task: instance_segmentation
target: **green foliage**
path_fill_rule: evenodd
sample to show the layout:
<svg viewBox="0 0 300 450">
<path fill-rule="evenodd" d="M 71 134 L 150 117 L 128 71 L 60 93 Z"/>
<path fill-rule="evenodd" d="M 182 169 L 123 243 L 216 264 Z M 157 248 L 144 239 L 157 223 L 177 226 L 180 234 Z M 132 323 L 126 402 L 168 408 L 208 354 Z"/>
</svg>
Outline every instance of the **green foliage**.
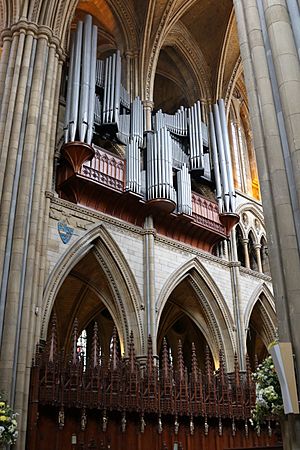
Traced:
<svg viewBox="0 0 300 450">
<path fill-rule="evenodd" d="M 258 427 L 268 418 L 272 416 L 279 416 L 283 414 L 283 404 L 280 385 L 271 355 L 261 363 L 253 374 L 253 379 L 256 384 L 256 402 L 255 407 L 252 411 L 252 418 L 251 422 Z"/>
<path fill-rule="evenodd" d="M 13 412 L 13 411 L 7 403 L 2 394 L 0 394 L 0 444 L 13 444 L 16 442 L 18 435 L 18 431 L 16 430 L 17 426 L 17 422 L 16 418 L 17 414 Z"/>
</svg>

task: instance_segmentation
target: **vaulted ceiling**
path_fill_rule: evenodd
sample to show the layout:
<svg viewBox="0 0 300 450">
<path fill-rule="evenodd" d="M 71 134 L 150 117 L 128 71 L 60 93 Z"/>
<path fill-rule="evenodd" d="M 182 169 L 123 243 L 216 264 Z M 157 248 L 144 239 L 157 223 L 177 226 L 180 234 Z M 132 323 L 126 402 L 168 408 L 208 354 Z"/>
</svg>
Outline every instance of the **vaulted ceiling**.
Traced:
<svg viewBox="0 0 300 450">
<path fill-rule="evenodd" d="M 179 105 L 189 104 L 199 98 L 214 101 L 216 97 L 228 95 L 239 61 L 239 48 L 232 0 L 81 0 L 78 4 L 74 22 L 85 13 L 91 13 L 99 27 L 100 42 L 98 51 L 103 54 L 106 50 L 119 48 L 124 57 L 135 55 L 136 61 L 134 70 L 138 79 L 138 94 L 145 100 L 154 101 L 156 107 L 160 107 L 169 112 L 173 112 Z"/>
</svg>

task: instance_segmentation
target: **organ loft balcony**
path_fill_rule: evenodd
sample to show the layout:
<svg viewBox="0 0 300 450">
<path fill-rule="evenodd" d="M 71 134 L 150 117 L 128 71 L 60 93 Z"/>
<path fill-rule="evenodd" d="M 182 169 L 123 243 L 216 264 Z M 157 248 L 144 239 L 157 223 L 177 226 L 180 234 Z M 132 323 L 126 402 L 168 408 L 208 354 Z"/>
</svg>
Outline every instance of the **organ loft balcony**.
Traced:
<svg viewBox="0 0 300 450">
<path fill-rule="evenodd" d="M 210 100 L 193 98 L 194 103 L 188 106 L 175 102 L 172 108 L 165 112 L 161 109 L 150 109 L 141 98 L 125 87 L 131 84 L 126 82 L 127 72 L 122 73 L 122 56 L 119 49 L 98 59 L 98 31 L 91 15 L 86 15 L 83 21 L 79 20 L 72 40 L 65 93 L 64 124 L 64 143 L 57 175 L 57 188 L 62 198 L 143 227 L 146 216 L 152 215 L 157 233 L 211 252 L 214 245 L 228 236 L 232 227 L 238 220 L 235 210 L 236 198 L 232 168 L 230 145 L 224 100 L 219 97 L 213 105 Z M 107 150 L 108 146 L 120 149 L 120 156 Z"/>
<path fill-rule="evenodd" d="M 231 230 L 238 220 L 238 216 L 234 214 L 220 214 L 217 202 L 210 196 L 201 194 L 192 190 L 192 207 L 191 214 L 179 213 L 171 202 L 164 199 L 148 200 L 143 196 L 126 189 L 126 158 L 122 157 L 96 145 L 92 145 L 92 151 L 87 149 L 85 144 L 78 142 L 74 142 L 74 151 L 70 150 L 71 143 L 67 145 L 67 150 L 63 149 L 57 172 L 57 190 L 61 198 L 72 202 L 104 213 L 142 227 L 146 216 L 152 215 L 157 233 L 201 249 L 210 252 L 215 244 L 228 237 Z M 89 159 L 81 163 L 85 157 Z"/>
</svg>

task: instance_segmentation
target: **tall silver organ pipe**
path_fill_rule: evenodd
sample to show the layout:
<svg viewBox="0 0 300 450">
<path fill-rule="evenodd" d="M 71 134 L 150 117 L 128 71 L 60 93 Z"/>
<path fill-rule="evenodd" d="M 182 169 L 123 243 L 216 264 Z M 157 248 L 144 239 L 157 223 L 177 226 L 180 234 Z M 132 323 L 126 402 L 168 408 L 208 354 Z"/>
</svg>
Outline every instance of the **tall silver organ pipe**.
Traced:
<svg viewBox="0 0 300 450">
<path fill-rule="evenodd" d="M 144 111 L 142 103 L 139 97 L 136 97 L 132 103 L 130 109 L 130 114 L 126 112 L 119 115 L 119 119 L 117 136 L 120 141 L 124 144 L 128 144 L 129 140 L 133 137 L 138 138 L 140 148 L 143 144 Z"/>
<path fill-rule="evenodd" d="M 88 119 L 87 142 L 90 146 L 92 142 L 93 133 L 94 129 L 94 122 L 95 100 L 95 95 L 96 73 L 96 58 L 91 57 L 90 77 L 89 90 Z M 97 27 L 93 25 L 92 30 L 92 44 L 91 48 L 92 52 L 92 56 L 97 54 Z"/>
<path fill-rule="evenodd" d="M 64 133 L 64 141 L 65 143 L 69 141 L 69 125 L 70 119 L 71 103 L 73 84 L 74 61 L 75 43 L 75 36 L 72 36 L 71 48 L 70 57 L 70 62 L 68 79 L 67 94 L 67 98 L 65 112 Z"/>
<path fill-rule="evenodd" d="M 119 123 L 119 108 L 120 104 L 121 84 L 121 61 L 120 52 L 118 51 L 106 59 L 105 64 L 104 87 L 103 112 L 103 124 Z"/>
<path fill-rule="evenodd" d="M 137 137 L 139 140 L 140 145 L 142 145 L 143 141 L 143 135 L 144 125 L 143 120 L 144 112 L 142 103 L 139 97 L 136 97 L 132 103 L 131 108 L 131 135 Z"/>
<path fill-rule="evenodd" d="M 99 98 L 95 93 L 95 102 L 94 119 L 94 123 L 97 125 L 101 125 L 102 111 L 102 106 Z"/>
<path fill-rule="evenodd" d="M 67 95 L 65 118 L 65 142 L 74 142 L 77 136 L 81 142 L 91 143 L 93 131 L 95 100 L 96 68 L 97 34 L 97 27 L 92 27 L 92 16 L 86 15 L 84 23 L 78 22 L 72 45 L 70 59 L 69 81 Z"/>
<path fill-rule="evenodd" d="M 130 96 L 128 92 L 121 83 L 120 90 L 120 102 L 125 108 L 130 109 Z"/>
<path fill-rule="evenodd" d="M 129 190 L 138 194 L 140 194 L 141 190 L 141 179 L 140 156 L 139 139 L 136 135 L 130 140 L 126 147 L 126 190 Z"/>
<path fill-rule="evenodd" d="M 222 213 L 224 210 L 223 197 L 221 181 L 221 176 L 220 172 L 219 159 L 217 147 L 216 137 L 215 130 L 213 114 L 214 113 L 210 112 L 210 135 L 211 139 L 210 140 L 212 148 L 213 159 L 214 171 L 216 187 L 216 196 L 219 208 L 219 212 Z"/>
<path fill-rule="evenodd" d="M 201 108 L 200 101 L 197 101 L 189 110 L 189 124 L 190 146 L 191 169 L 203 169 L 203 142 L 202 135 L 201 112 Z"/>
<path fill-rule="evenodd" d="M 119 128 L 117 134 L 118 139 L 125 145 L 129 143 L 130 137 L 131 116 L 130 114 L 129 114 L 123 114 L 119 116 Z"/>
<path fill-rule="evenodd" d="M 219 111 L 218 104 L 213 104 L 214 120 L 215 130 L 216 136 L 218 149 L 219 163 L 221 175 L 221 179 L 223 191 L 224 201 L 224 206 L 225 212 L 230 212 L 229 188 L 228 183 L 228 178 L 226 164 L 224 147 L 222 131 Z"/>
<path fill-rule="evenodd" d="M 71 98 L 66 102 L 70 101 L 69 131 L 69 141 L 73 142 L 75 139 L 77 127 L 78 113 L 79 102 L 80 80 L 81 53 L 82 39 L 82 33 L 83 23 L 78 21 L 75 37 L 74 55 L 74 60 L 70 64 L 70 68 L 71 66 L 73 71 L 72 76 L 72 83 Z"/>
<path fill-rule="evenodd" d="M 227 124 L 226 118 L 224 100 L 220 99 L 218 100 L 222 131 L 223 137 L 224 149 L 226 165 L 227 174 L 229 191 L 230 202 L 230 206 L 231 212 L 235 212 L 236 206 L 236 197 L 234 185 L 232 165 L 231 155 Z"/>
<path fill-rule="evenodd" d="M 178 212 L 183 214 L 192 215 L 192 208 L 191 185 L 191 178 L 186 164 L 183 164 L 182 168 L 178 171 L 177 176 L 178 193 L 177 198 L 177 208 Z"/>
<path fill-rule="evenodd" d="M 182 144 L 176 140 L 172 138 L 172 163 L 173 167 L 180 169 L 184 163 L 189 166 L 189 158 L 187 154 L 183 151 Z"/>
<path fill-rule="evenodd" d="M 104 61 L 96 59 L 96 86 L 103 88 L 104 84 Z"/>
<path fill-rule="evenodd" d="M 87 131 L 88 125 L 88 119 L 89 97 L 90 78 L 91 62 L 91 45 L 92 23 L 92 18 L 90 15 L 86 15 L 84 23 L 82 52 L 81 73 L 81 87 L 80 92 L 79 115 L 79 139 L 81 142 L 85 142 L 85 136 Z"/>
<path fill-rule="evenodd" d="M 172 147 L 170 134 L 165 126 L 154 133 L 148 133 L 147 146 L 147 198 L 150 200 L 159 198 L 171 200 L 176 203 L 176 193 L 173 186 L 172 157 Z"/>
</svg>

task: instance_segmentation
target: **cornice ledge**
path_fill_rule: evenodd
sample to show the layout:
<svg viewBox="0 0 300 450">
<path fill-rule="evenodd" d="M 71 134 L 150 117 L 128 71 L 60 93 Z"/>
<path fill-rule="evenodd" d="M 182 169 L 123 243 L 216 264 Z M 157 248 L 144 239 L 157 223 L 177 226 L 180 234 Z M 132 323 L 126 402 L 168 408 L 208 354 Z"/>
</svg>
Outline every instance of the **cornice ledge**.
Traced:
<svg viewBox="0 0 300 450">
<path fill-rule="evenodd" d="M 272 278 L 269 276 L 265 274 L 249 269 L 241 266 L 240 268 L 240 272 L 243 274 L 245 274 L 253 276 L 253 277 L 261 279 L 265 281 L 272 282 Z"/>
</svg>

